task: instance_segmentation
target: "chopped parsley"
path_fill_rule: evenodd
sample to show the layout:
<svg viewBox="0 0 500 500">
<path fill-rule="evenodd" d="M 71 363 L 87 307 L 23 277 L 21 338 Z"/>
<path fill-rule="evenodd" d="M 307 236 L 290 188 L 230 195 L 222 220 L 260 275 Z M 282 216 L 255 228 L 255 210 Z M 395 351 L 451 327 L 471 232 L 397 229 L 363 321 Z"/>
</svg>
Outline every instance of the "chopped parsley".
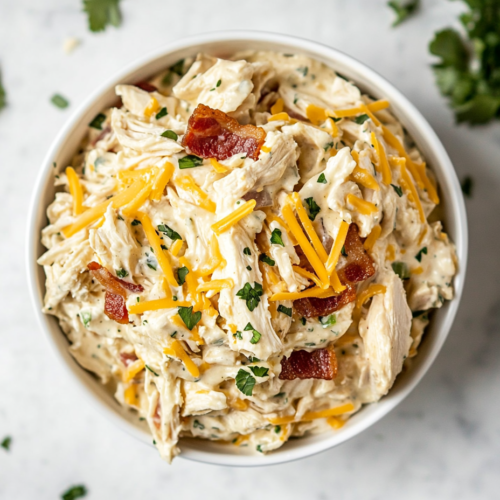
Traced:
<svg viewBox="0 0 500 500">
<path fill-rule="evenodd" d="M 145 366 L 147 370 L 154 374 L 155 376 L 159 376 L 159 374 L 157 373 L 151 368 L 146 364 Z"/>
<path fill-rule="evenodd" d="M 69 105 L 69 101 L 65 98 L 59 94 L 54 94 L 51 99 L 52 104 L 61 109 L 66 109 Z"/>
<path fill-rule="evenodd" d="M 161 135 L 161 136 L 175 141 L 178 139 L 178 134 L 171 130 L 165 130 Z"/>
<path fill-rule="evenodd" d="M 323 327 L 326 328 L 330 326 L 332 326 L 336 324 L 337 319 L 335 314 L 332 314 L 328 316 L 322 316 L 318 317 L 319 320 Z"/>
<path fill-rule="evenodd" d="M 252 396 L 253 391 L 256 381 L 254 377 L 248 372 L 246 370 L 240 369 L 237 374 L 235 380 L 237 388 L 244 394 L 248 396 Z"/>
<path fill-rule="evenodd" d="M 187 307 L 180 306 L 178 309 L 178 313 L 181 318 L 188 329 L 192 330 L 201 319 L 202 313 L 199 311 L 193 313 L 193 306 Z"/>
<path fill-rule="evenodd" d="M 220 79 L 217 81 L 216 88 L 220 87 L 220 86 L 222 82 L 222 80 Z"/>
<path fill-rule="evenodd" d="M 199 428 L 201 430 L 205 429 L 205 425 L 198 421 L 200 420 L 195 419 L 193 423 L 193 427 L 195 428 Z"/>
<path fill-rule="evenodd" d="M 467 176 L 462 180 L 461 184 L 461 188 L 463 193 L 466 197 L 471 198 L 474 184 L 472 177 L 468 176 Z"/>
<path fill-rule="evenodd" d="M 261 254 L 259 258 L 259 260 L 263 262 L 272 267 L 273 266 L 275 265 L 275 261 L 265 254 Z"/>
<path fill-rule="evenodd" d="M 88 18 L 88 24 L 90 31 L 95 32 L 104 31 L 109 24 L 117 28 L 121 23 L 121 13 L 119 7 L 119 0 L 83 0 L 83 4 L 84 10 L 87 14 Z"/>
<path fill-rule="evenodd" d="M 78 485 L 76 486 L 70 487 L 69 489 L 64 492 L 61 496 L 62 500 L 75 500 L 82 497 L 86 496 L 87 492 L 86 486 L 82 485 Z"/>
<path fill-rule="evenodd" d="M 155 117 L 157 120 L 162 118 L 163 117 L 168 115 L 168 112 L 166 107 L 162 107 L 158 113 L 157 113 Z"/>
<path fill-rule="evenodd" d="M 348 257 L 348 255 L 345 249 L 345 245 L 343 245 L 341 250 L 341 254 L 345 257 Z"/>
<path fill-rule="evenodd" d="M 163 233 L 169 238 L 173 241 L 178 240 L 182 240 L 182 237 L 175 231 L 165 224 L 161 224 L 157 226 L 158 230 Z"/>
<path fill-rule="evenodd" d="M 403 193 L 402 188 L 393 184 L 391 184 L 392 187 L 399 197 L 402 197 Z"/>
<path fill-rule="evenodd" d="M 178 281 L 180 285 L 183 285 L 185 283 L 186 277 L 189 272 L 189 270 L 187 267 L 183 266 L 184 267 L 179 268 L 177 272 L 178 276 Z"/>
<path fill-rule="evenodd" d="M 136 226 L 141 224 L 141 222 L 139 220 L 135 219 L 134 219 L 131 224 L 132 226 Z"/>
<path fill-rule="evenodd" d="M 129 275 L 128 271 L 122 268 L 123 269 L 120 269 L 116 270 L 116 275 L 120 278 L 124 278 L 128 276 Z"/>
<path fill-rule="evenodd" d="M 8 436 L 4 438 L 0 444 L 1 447 L 8 451 L 10 450 L 10 446 L 12 441 L 12 437 Z"/>
<path fill-rule="evenodd" d="M 250 266 L 246 266 L 246 269 L 250 271 L 252 271 L 252 267 Z"/>
<path fill-rule="evenodd" d="M 157 265 L 158 265 L 155 257 L 151 255 L 147 255 L 146 262 L 147 266 L 153 270 L 157 271 Z"/>
<path fill-rule="evenodd" d="M 292 308 L 288 308 L 282 305 L 279 305 L 277 309 L 277 311 L 282 313 L 290 317 L 292 316 Z"/>
<path fill-rule="evenodd" d="M 177 331 L 173 332 L 171 335 L 170 333 L 171 338 L 175 338 L 177 334 Z"/>
<path fill-rule="evenodd" d="M 262 445 L 260 444 L 259 443 L 256 447 L 256 450 L 261 453 L 263 453 Z"/>
<path fill-rule="evenodd" d="M 332 142 L 330 142 L 326 144 L 323 149 L 324 149 L 325 153 L 326 152 L 333 147 L 334 143 Z"/>
<path fill-rule="evenodd" d="M 320 212 L 321 208 L 318 206 L 313 197 L 309 197 L 311 198 L 306 198 L 305 201 L 309 209 L 309 217 L 311 221 L 314 221 L 319 212 Z"/>
<path fill-rule="evenodd" d="M 398 261 L 392 263 L 392 267 L 394 272 L 403 280 L 409 279 L 410 277 L 410 272 L 408 267 L 406 263 Z"/>
<path fill-rule="evenodd" d="M 305 317 L 302 317 L 300 320 L 301 324 L 305 326 L 306 322 L 307 321 Z"/>
<path fill-rule="evenodd" d="M 94 129 L 102 130 L 102 125 L 106 119 L 106 115 L 102 113 L 98 113 L 94 118 L 89 124 L 89 127 L 96 128 Z"/>
<path fill-rule="evenodd" d="M 278 434 L 281 432 L 281 427 L 280 425 L 276 425 L 274 428 L 274 432 Z"/>
<path fill-rule="evenodd" d="M 308 67 L 307 66 L 301 67 L 300 67 L 295 70 L 300 73 L 305 77 L 307 76 L 308 72 Z"/>
<path fill-rule="evenodd" d="M 318 183 L 327 184 L 327 180 L 324 173 L 321 173 L 317 180 Z"/>
<path fill-rule="evenodd" d="M 244 254 L 250 256 L 251 254 L 251 249 L 250 251 L 249 247 L 245 247 L 243 251 Z"/>
<path fill-rule="evenodd" d="M 233 335 L 233 337 L 238 338 L 236 339 L 241 340 L 243 339 L 242 334 L 242 332 L 240 331 L 236 331 Z"/>
<path fill-rule="evenodd" d="M 421 0 L 393 0 L 388 2 L 388 6 L 393 9 L 396 15 L 396 19 L 393 23 L 393 27 L 394 27 L 400 24 L 417 11 Z"/>
<path fill-rule="evenodd" d="M 202 165 L 203 163 L 203 159 L 195 155 L 188 155 L 184 157 L 179 159 L 178 164 L 179 162 L 179 168 L 181 169 L 185 169 L 194 168 Z"/>
<path fill-rule="evenodd" d="M 261 284 L 254 282 L 254 288 L 247 282 L 242 289 L 239 290 L 236 294 L 239 298 L 246 301 L 247 308 L 252 311 L 256 308 L 260 301 L 260 298 L 263 294 L 263 288 Z"/>
<path fill-rule="evenodd" d="M 261 333 L 254 329 L 250 322 L 245 326 L 244 331 L 251 331 L 252 333 L 252 339 L 249 341 L 253 344 L 257 344 L 259 341 L 261 337 Z"/>
<path fill-rule="evenodd" d="M 417 254 L 416 256 L 415 254 L 415 259 L 420 262 L 421 262 L 422 258 L 422 255 L 425 254 L 427 255 L 428 251 L 427 247 L 423 247 Z"/>
<path fill-rule="evenodd" d="M 82 311 L 84 312 L 80 312 L 80 317 L 82 322 L 86 329 L 87 328 L 89 327 L 89 324 L 92 319 L 91 313 L 87 311 Z"/>
<path fill-rule="evenodd" d="M 283 246 L 284 247 L 285 246 L 282 237 L 282 233 L 280 229 L 276 228 L 272 231 L 271 239 L 270 237 L 270 239 L 271 243 Z"/>
<path fill-rule="evenodd" d="M 253 366 L 249 366 L 250 370 L 252 371 L 255 376 L 262 377 L 268 376 L 269 370 L 269 369 L 265 367 Z"/>
<path fill-rule="evenodd" d="M 361 125 L 365 123 L 370 117 L 366 114 L 362 114 L 354 118 L 355 123 Z"/>
</svg>

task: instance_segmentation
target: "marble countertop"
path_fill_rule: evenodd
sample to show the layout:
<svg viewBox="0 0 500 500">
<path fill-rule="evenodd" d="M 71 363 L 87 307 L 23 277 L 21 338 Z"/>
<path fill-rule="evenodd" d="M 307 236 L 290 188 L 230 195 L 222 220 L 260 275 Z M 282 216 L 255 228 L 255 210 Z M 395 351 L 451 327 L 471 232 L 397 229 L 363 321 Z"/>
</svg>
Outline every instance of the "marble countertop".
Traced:
<svg viewBox="0 0 500 500">
<path fill-rule="evenodd" d="M 124 499 L 151 498 L 314 499 L 489 499 L 498 498 L 500 455 L 500 272 L 498 261 L 500 246 L 498 214 L 500 210 L 500 125 L 471 129 L 457 125 L 434 83 L 427 46 L 435 30 L 455 23 L 461 2 L 425 0 L 419 14 L 397 29 L 390 29 L 393 15 L 382 0 L 255 0 L 249 3 L 224 0 L 179 2 L 155 0 L 123 1 L 123 26 L 98 35 L 88 32 L 80 0 L 0 0 L 0 65 L 10 105 L 0 114 L 0 306 L 0 439 L 9 434 L 13 440 L 9 454 L 0 448 L 0 499 L 56 499 L 71 484 L 85 483 L 91 499 Z M 460 178 L 470 174 L 475 182 L 473 196 L 467 203 L 470 231 L 470 258 L 465 293 L 455 324 L 441 354 L 422 382 L 398 408 L 372 428 L 342 446 L 306 460 L 270 468 L 234 469 L 197 464 L 178 458 L 171 467 L 161 461 L 155 450 L 124 434 L 93 409 L 87 407 L 40 332 L 29 302 L 24 258 L 27 209 L 38 167 L 52 140 L 78 103 L 102 82 L 127 63 L 155 47 L 185 35 L 228 28 L 257 29 L 298 35 L 334 46 L 363 61 L 391 81 L 413 101 L 436 130 L 452 158 Z M 56 109 L 48 100 L 57 91 L 72 102 L 67 110 Z M 66 37 L 76 37 L 82 44 L 69 56 L 61 48 Z"/>
</svg>

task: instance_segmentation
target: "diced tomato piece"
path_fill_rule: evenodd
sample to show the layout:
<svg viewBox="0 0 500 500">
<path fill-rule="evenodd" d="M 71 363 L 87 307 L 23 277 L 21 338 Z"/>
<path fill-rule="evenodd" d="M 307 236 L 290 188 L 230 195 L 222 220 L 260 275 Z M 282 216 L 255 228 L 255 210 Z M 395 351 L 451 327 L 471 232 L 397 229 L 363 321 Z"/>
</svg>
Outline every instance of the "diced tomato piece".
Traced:
<svg viewBox="0 0 500 500">
<path fill-rule="evenodd" d="M 263 128 L 252 125 L 241 126 L 238 121 L 220 110 L 216 110 L 202 104 L 199 104 L 189 119 L 187 131 L 183 139 L 182 144 L 189 152 L 203 158 L 215 158 L 219 160 L 224 160 L 236 154 L 246 154 L 246 156 L 255 160 L 258 158 L 260 150 L 265 141 L 266 133 Z"/>
<path fill-rule="evenodd" d="M 282 370 L 279 376 L 280 380 L 309 379 L 318 379 L 331 380 L 335 378 L 337 374 L 337 362 L 334 350 L 326 349 L 319 349 L 312 352 L 308 352 L 304 350 L 295 351 L 287 358 L 283 357 L 281 361 Z"/>
</svg>

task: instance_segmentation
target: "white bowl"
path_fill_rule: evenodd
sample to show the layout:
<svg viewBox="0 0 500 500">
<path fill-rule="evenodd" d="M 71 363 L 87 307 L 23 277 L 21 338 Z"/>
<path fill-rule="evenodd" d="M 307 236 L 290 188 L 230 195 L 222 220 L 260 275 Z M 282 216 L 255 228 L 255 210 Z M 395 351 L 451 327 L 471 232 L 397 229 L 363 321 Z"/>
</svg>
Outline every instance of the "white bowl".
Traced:
<svg viewBox="0 0 500 500">
<path fill-rule="evenodd" d="M 152 435 L 138 421 L 137 416 L 123 409 L 94 376 L 80 367 L 68 352 L 68 342 L 55 318 L 41 313 L 45 284 L 44 270 L 35 263 L 44 250 L 40 242 L 40 232 L 46 224 L 46 208 L 54 199 L 53 174 L 53 161 L 59 170 L 69 162 L 87 131 L 87 125 L 97 113 L 115 102 L 114 86 L 119 83 L 132 83 L 152 76 L 181 59 L 203 51 L 213 55 L 226 56 L 240 50 L 270 50 L 288 53 L 300 53 L 319 60 L 353 81 L 374 98 L 388 98 L 393 112 L 403 124 L 435 173 L 440 187 L 442 203 L 441 210 L 445 229 L 456 245 L 460 269 L 454 281 L 456 297 L 433 314 L 431 323 L 411 368 L 400 375 L 391 391 L 380 402 L 364 406 L 341 430 L 290 440 L 281 448 L 267 455 L 250 455 L 233 446 L 192 439 L 181 439 L 182 457 L 212 464 L 239 466 L 250 466 L 276 464 L 306 457 L 333 447 L 358 434 L 379 420 L 395 407 L 411 392 L 433 363 L 449 332 L 459 304 L 464 284 L 467 256 L 467 223 L 464 202 L 459 183 L 450 159 L 434 131 L 416 108 L 395 88 L 382 77 L 356 60 L 332 48 L 313 42 L 294 37 L 270 33 L 246 31 L 228 31 L 194 36 L 170 44 L 144 56 L 98 88 L 74 113 L 54 142 L 41 167 L 32 200 L 28 224 L 27 264 L 30 290 L 39 324 L 76 383 L 83 387 L 89 401 L 93 402 L 105 415 L 131 434 L 150 444 Z"/>
</svg>

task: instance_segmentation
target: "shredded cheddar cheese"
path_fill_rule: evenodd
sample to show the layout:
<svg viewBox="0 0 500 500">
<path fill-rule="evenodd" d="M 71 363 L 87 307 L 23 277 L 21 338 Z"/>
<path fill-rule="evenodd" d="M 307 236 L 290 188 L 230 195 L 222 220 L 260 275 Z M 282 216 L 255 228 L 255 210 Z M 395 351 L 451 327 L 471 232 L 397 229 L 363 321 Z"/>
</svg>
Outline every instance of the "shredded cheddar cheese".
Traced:
<svg viewBox="0 0 500 500">
<path fill-rule="evenodd" d="M 338 233 L 326 262 L 326 267 L 327 271 L 331 274 L 336 267 L 341 253 L 342 247 L 344 246 L 349 226 L 348 222 L 342 221 L 339 228 Z"/>
<path fill-rule="evenodd" d="M 135 314 L 140 315 L 147 311 L 151 311 L 165 309 L 177 308 L 180 306 L 188 307 L 192 305 L 191 303 L 184 301 L 175 301 L 169 298 L 165 298 L 163 299 L 159 299 L 147 301 L 138 302 L 133 304 L 128 307 L 128 312 L 131 314 Z"/>
<path fill-rule="evenodd" d="M 284 109 L 284 102 L 282 98 L 278 98 L 278 99 L 275 104 L 271 107 L 271 114 L 274 115 L 281 113 Z"/>
<path fill-rule="evenodd" d="M 372 112 L 376 112 L 389 107 L 389 101 L 385 100 L 381 100 L 373 102 L 367 105 L 364 104 L 360 106 L 351 108 L 341 109 L 335 110 L 330 113 L 336 118 L 350 117 L 365 113 L 366 110 L 365 107 Z"/>
<path fill-rule="evenodd" d="M 351 193 L 349 193 L 346 198 L 346 202 L 350 205 L 362 215 L 370 215 L 378 211 L 377 207 L 372 203 L 362 199 L 358 197 Z"/>
<path fill-rule="evenodd" d="M 326 290 L 320 287 L 314 287 L 301 292 L 279 292 L 272 295 L 269 299 L 269 301 L 274 302 L 274 301 L 297 300 L 303 298 L 317 297 L 318 298 L 324 298 L 331 297 L 337 294 L 330 288 Z"/>
<path fill-rule="evenodd" d="M 328 115 L 326 110 L 314 104 L 309 104 L 306 109 L 306 115 L 313 125 L 318 125 L 328 119 Z"/>
<path fill-rule="evenodd" d="M 134 215 L 142 206 L 149 197 L 151 193 L 153 187 L 152 182 L 148 182 L 144 187 L 133 200 L 122 209 L 122 213 L 127 217 L 133 217 Z"/>
<path fill-rule="evenodd" d="M 155 112 L 159 110 L 160 106 L 157 100 L 157 99 L 152 96 L 151 95 L 149 105 L 145 108 L 144 112 L 144 116 L 148 118 L 152 116 Z"/>
<path fill-rule="evenodd" d="M 189 192 L 194 195 L 196 201 L 199 206 L 212 213 L 215 213 L 216 209 L 216 205 L 209 197 L 196 183 L 193 178 L 189 175 L 185 175 L 176 179 L 175 182 L 176 185 L 184 190 Z"/>
<path fill-rule="evenodd" d="M 313 412 L 307 412 L 300 418 L 296 419 L 296 415 L 272 418 L 269 418 L 269 421 L 274 425 L 280 425 L 295 422 L 311 421 L 316 419 L 334 417 L 342 415 L 354 411 L 355 407 L 352 403 L 346 403 L 346 404 L 336 407 L 324 410 Z"/>
<path fill-rule="evenodd" d="M 372 250 L 374 245 L 379 237 L 381 233 L 382 229 L 380 225 L 375 225 L 372 230 L 366 239 L 363 245 L 365 249 L 365 250 L 370 251 Z"/>
<path fill-rule="evenodd" d="M 322 287 L 322 283 L 320 281 L 317 277 L 317 276 L 310 272 L 298 266 L 292 266 L 293 270 L 298 274 L 314 282 L 318 287 Z"/>
<path fill-rule="evenodd" d="M 214 169 L 217 173 L 224 173 L 228 172 L 229 169 L 220 163 L 214 158 L 210 158 L 210 163 Z"/>
<path fill-rule="evenodd" d="M 385 150 L 376 137 L 375 133 L 373 131 L 371 134 L 371 141 L 374 147 L 377 154 L 378 160 L 376 164 L 377 170 L 382 176 L 382 182 L 388 186 L 392 181 L 392 175 L 388 163 L 386 155 Z"/>
<path fill-rule="evenodd" d="M 291 120 L 287 112 L 280 112 L 269 117 L 268 120 L 269 121 L 294 121 L 296 120 Z"/>
<path fill-rule="evenodd" d="M 181 249 L 184 242 L 182 241 L 184 240 L 176 239 L 170 248 L 170 250 L 169 250 L 172 256 L 176 257 Z"/>
<path fill-rule="evenodd" d="M 230 278 L 225 279 L 213 280 L 212 281 L 202 284 L 197 287 L 197 292 L 215 291 L 219 292 L 223 289 L 230 289 L 234 287 L 234 281 Z"/>
<path fill-rule="evenodd" d="M 179 341 L 173 340 L 169 347 L 165 347 L 163 352 L 167 355 L 172 357 L 179 358 L 185 366 L 187 370 L 194 378 L 198 378 L 200 376 L 200 372 L 198 367 L 192 360 L 186 352 Z"/>
<path fill-rule="evenodd" d="M 233 212 L 217 222 L 211 226 L 212 229 L 217 236 L 223 233 L 229 229 L 253 211 L 256 205 L 256 200 L 249 200 Z"/>
<path fill-rule="evenodd" d="M 145 364 L 143 360 L 139 359 L 138 359 L 132 363 L 128 366 L 123 374 L 122 378 L 125 383 L 129 382 L 139 373 L 145 368 Z"/>
<path fill-rule="evenodd" d="M 126 403 L 132 406 L 136 406 L 138 401 L 137 386 L 137 384 L 131 384 L 125 389 L 124 394 L 124 399 Z"/>
<path fill-rule="evenodd" d="M 175 168 L 172 163 L 167 161 L 157 175 L 154 181 L 150 197 L 154 201 L 159 201 L 164 191 L 174 172 Z"/>
<path fill-rule="evenodd" d="M 80 215 L 83 211 L 83 205 L 82 207 L 83 199 L 83 192 L 81 184 L 78 176 L 75 171 L 72 167 L 67 167 L 65 172 L 68 180 L 69 186 L 69 191 L 73 198 L 73 215 L 76 216 Z"/>
<path fill-rule="evenodd" d="M 361 309 L 364 303 L 368 300 L 374 296 L 378 294 L 383 294 L 386 292 L 386 288 L 384 285 L 376 284 L 371 284 L 368 288 L 362 291 L 357 297 L 355 309 L 353 313 L 353 317 L 359 319 L 361 313 Z"/>
</svg>

